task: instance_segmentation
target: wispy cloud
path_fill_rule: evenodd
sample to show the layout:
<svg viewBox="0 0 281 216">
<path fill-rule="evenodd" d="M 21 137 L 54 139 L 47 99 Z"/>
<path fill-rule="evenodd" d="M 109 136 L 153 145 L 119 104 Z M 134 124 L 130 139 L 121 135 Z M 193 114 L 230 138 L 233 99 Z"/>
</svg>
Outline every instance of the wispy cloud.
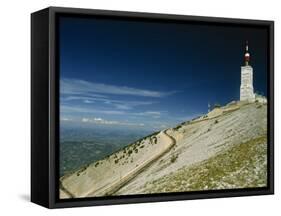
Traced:
<svg viewBox="0 0 281 216">
<path fill-rule="evenodd" d="M 145 111 L 143 112 L 133 113 L 133 115 L 145 117 L 158 118 L 160 118 L 162 114 L 167 114 L 167 111 Z"/>
<path fill-rule="evenodd" d="M 178 91 L 157 91 L 146 89 L 142 89 L 125 86 L 121 86 L 90 82 L 88 81 L 76 79 L 61 79 L 60 88 L 60 110 L 62 116 L 69 116 L 76 121 L 78 120 L 83 123 L 91 123 L 109 125 L 139 125 L 139 121 L 145 123 L 163 118 L 167 113 L 163 111 L 154 110 L 152 104 L 160 103 L 161 99 L 166 101 L 165 97 L 176 93 Z M 106 118 L 84 118 L 88 116 L 100 116 Z M 133 120 L 138 123 L 128 123 L 126 119 Z M 106 120 L 108 119 L 114 119 L 119 121 Z M 65 122 L 68 120 L 60 119 Z"/>
<path fill-rule="evenodd" d="M 63 121 L 72 121 L 72 119 L 70 118 L 65 117 L 61 117 L 60 120 Z"/>
<path fill-rule="evenodd" d="M 75 94 L 77 95 L 69 95 L 65 94 L 67 95 L 62 95 L 61 100 L 66 101 L 81 100 L 97 100 L 102 99 L 100 100 L 107 98 L 106 96 L 102 95 L 96 95 L 96 94 L 89 96 L 81 95 Z"/>
<path fill-rule="evenodd" d="M 93 96 L 94 97 L 84 96 L 63 96 L 65 97 L 61 97 L 61 101 L 63 102 L 76 101 L 74 100 L 80 101 L 84 103 L 89 104 L 93 103 L 100 102 L 107 105 L 111 105 L 118 109 L 128 110 L 133 108 L 137 106 L 150 105 L 155 103 L 157 102 L 149 101 L 145 101 L 123 100 L 119 100 L 103 97 L 105 98 L 97 97 L 97 98 Z"/>
<path fill-rule="evenodd" d="M 64 113 L 74 113 L 72 112 L 81 113 L 97 113 L 115 115 L 122 115 L 143 116 L 152 117 L 159 116 L 159 117 L 163 114 L 167 114 L 167 111 L 153 111 L 135 112 L 129 112 L 121 110 L 109 110 L 99 109 L 89 108 L 76 106 L 70 105 L 72 106 L 65 105 L 61 105 L 60 108 L 61 112 Z"/>
<path fill-rule="evenodd" d="M 61 113 L 77 113 L 81 114 L 86 113 L 94 113 L 94 114 L 98 113 L 102 114 L 117 115 L 122 115 L 126 113 L 124 111 L 112 110 L 107 110 L 97 109 L 81 107 L 71 106 L 61 105 L 60 108 Z"/>
<path fill-rule="evenodd" d="M 102 124 L 105 125 L 116 125 L 133 126 L 141 126 L 141 127 L 145 125 L 142 123 L 136 123 L 124 122 L 116 121 L 106 120 L 102 118 L 96 117 L 93 118 L 83 118 L 80 120 L 84 123 Z"/>
<path fill-rule="evenodd" d="M 136 88 L 124 86 L 111 85 L 107 84 L 90 82 L 88 81 L 76 79 L 62 79 L 60 84 L 61 86 L 61 93 L 64 94 L 83 94 L 81 95 L 96 93 L 104 94 L 119 95 L 130 95 L 134 96 L 153 97 L 163 97 L 171 95 L 177 92 L 178 91 L 168 91 L 170 92 L 156 91 Z M 97 94 L 100 96 L 102 95 Z"/>
</svg>

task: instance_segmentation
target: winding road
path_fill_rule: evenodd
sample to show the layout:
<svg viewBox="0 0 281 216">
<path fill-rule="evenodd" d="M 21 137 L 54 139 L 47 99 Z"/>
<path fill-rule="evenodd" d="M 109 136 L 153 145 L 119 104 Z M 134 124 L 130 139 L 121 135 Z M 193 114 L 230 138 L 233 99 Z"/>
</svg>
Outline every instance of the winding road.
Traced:
<svg viewBox="0 0 281 216">
<path fill-rule="evenodd" d="M 176 139 L 166 133 L 166 131 L 161 131 L 162 135 L 167 137 L 166 138 L 167 142 L 169 142 L 169 146 L 159 153 L 153 156 L 136 167 L 126 174 L 119 179 L 94 191 L 92 191 L 89 193 L 85 194 L 86 197 L 96 196 L 100 196 L 111 195 L 115 193 L 121 188 L 128 183 L 137 176 L 143 171 L 154 163 L 160 158 L 164 155 L 169 152 L 176 143 Z"/>
</svg>

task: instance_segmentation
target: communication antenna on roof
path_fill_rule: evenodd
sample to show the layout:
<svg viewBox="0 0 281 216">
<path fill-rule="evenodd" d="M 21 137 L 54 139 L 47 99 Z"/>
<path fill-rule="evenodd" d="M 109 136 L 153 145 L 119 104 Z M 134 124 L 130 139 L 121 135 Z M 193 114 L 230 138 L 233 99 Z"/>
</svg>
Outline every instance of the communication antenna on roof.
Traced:
<svg viewBox="0 0 281 216">
<path fill-rule="evenodd" d="M 250 55 L 249 50 L 248 41 L 246 41 L 245 50 L 244 59 L 245 63 L 245 67 L 246 66 L 250 65 Z"/>
</svg>

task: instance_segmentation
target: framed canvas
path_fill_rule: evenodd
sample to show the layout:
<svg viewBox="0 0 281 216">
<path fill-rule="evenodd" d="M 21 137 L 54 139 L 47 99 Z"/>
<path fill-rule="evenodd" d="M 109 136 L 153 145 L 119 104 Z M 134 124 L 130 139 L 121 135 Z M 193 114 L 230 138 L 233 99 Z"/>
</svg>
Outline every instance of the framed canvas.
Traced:
<svg viewBox="0 0 281 216">
<path fill-rule="evenodd" d="M 273 194 L 274 165 L 273 140 L 273 118 L 274 112 L 273 99 L 273 47 L 273 21 L 235 19 L 144 13 L 50 7 L 31 14 L 31 96 L 32 100 L 31 109 L 31 201 L 49 208 L 180 200 Z"/>
</svg>

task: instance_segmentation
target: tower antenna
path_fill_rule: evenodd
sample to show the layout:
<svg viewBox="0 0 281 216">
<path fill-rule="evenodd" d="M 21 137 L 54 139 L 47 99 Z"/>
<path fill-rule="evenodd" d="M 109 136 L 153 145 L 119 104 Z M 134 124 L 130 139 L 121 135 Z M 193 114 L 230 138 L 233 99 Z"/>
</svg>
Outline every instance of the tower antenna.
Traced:
<svg viewBox="0 0 281 216">
<path fill-rule="evenodd" d="M 250 61 L 250 56 L 249 49 L 248 40 L 246 40 L 245 52 L 244 56 L 245 66 L 248 66 Z"/>
</svg>

